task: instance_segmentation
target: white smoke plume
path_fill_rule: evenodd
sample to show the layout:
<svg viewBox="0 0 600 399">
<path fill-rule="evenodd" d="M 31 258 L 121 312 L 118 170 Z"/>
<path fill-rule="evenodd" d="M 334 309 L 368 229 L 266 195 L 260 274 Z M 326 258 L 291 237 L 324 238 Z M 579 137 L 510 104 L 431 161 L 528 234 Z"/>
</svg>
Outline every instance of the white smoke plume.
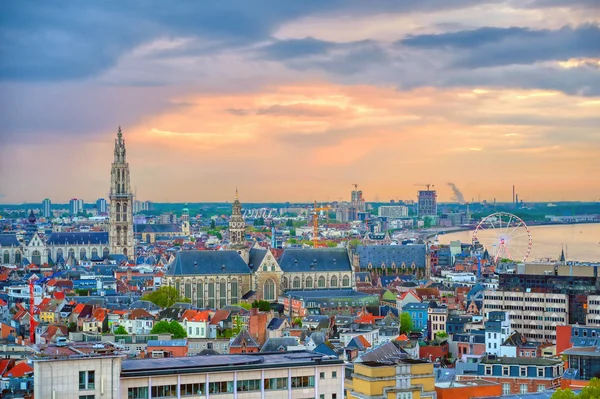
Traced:
<svg viewBox="0 0 600 399">
<path fill-rule="evenodd" d="M 448 182 L 447 185 L 450 186 L 452 190 L 454 195 L 451 200 L 458 202 L 459 204 L 463 204 L 466 203 L 466 202 L 462 193 L 457 187 L 454 183 Z"/>
</svg>

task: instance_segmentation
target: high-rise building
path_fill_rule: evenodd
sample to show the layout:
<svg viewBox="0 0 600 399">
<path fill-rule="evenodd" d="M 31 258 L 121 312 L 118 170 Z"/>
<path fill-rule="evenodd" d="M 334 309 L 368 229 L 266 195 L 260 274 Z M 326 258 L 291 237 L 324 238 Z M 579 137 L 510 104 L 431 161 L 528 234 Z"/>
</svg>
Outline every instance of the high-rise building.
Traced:
<svg viewBox="0 0 600 399">
<path fill-rule="evenodd" d="M 396 205 L 398 206 L 380 206 L 378 210 L 378 216 L 382 217 L 397 218 L 402 218 L 408 216 L 408 208 L 405 206 Z"/>
<path fill-rule="evenodd" d="M 434 190 L 420 190 L 418 193 L 418 217 L 433 216 L 437 216 L 437 192 Z"/>
<path fill-rule="evenodd" d="M 122 254 L 130 258 L 134 256 L 133 215 L 133 197 L 130 185 L 130 175 L 129 166 L 126 160 L 126 154 L 125 141 L 122 136 L 121 128 L 119 127 L 114 149 L 114 159 L 111 168 L 110 207 L 109 234 L 109 240 L 110 252 L 113 254 Z"/>
<path fill-rule="evenodd" d="M 84 211 L 84 200 L 82 199 L 78 199 L 77 201 L 77 205 L 78 213 L 83 213 Z"/>
<path fill-rule="evenodd" d="M 78 214 L 79 210 L 79 204 L 77 199 L 75 198 L 74 198 L 69 201 L 69 212 L 71 216 L 75 216 Z"/>
<path fill-rule="evenodd" d="M 52 216 L 51 209 L 51 200 L 46 198 L 46 199 L 43 200 L 42 204 L 43 216 L 46 218 L 48 218 Z"/>
<path fill-rule="evenodd" d="M 96 208 L 98 215 L 103 214 L 107 212 L 107 201 L 103 198 L 99 198 L 96 202 Z"/>
</svg>

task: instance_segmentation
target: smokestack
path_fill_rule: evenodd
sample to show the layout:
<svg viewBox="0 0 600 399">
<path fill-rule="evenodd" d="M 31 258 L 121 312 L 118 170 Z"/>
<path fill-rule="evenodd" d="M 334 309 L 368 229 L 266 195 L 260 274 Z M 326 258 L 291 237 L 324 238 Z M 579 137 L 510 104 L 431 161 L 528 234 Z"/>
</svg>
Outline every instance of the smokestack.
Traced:
<svg viewBox="0 0 600 399">
<path fill-rule="evenodd" d="M 515 194 L 515 185 L 513 185 L 512 188 L 512 201 L 514 205 L 516 203 Z"/>
</svg>

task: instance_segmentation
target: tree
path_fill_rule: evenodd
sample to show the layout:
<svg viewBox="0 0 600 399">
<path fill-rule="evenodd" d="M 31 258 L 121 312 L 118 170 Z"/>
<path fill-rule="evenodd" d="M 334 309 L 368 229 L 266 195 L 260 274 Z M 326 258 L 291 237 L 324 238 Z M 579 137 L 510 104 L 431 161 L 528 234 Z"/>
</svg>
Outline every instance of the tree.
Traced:
<svg viewBox="0 0 600 399">
<path fill-rule="evenodd" d="M 178 302 L 182 302 L 189 303 L 191 300 L 180 296 L 175 287 L 163 286 L 157 290 L 149 293 L 143 296 L 142 299 L 149 301 L 153 303 L 162 308 L 167 308 Z"/>
<path fill-rule="evenodd" d="M 252 308 L 251 304 L 244 302 L 240 303 L 239 303 L 232 305 L 235 306 L 239 306 L 247 310 L 250 310 Z"/>
<path fill-rule="evenodd" d="M 294 227 L 294 224 L 292 219 L 287 219 L 286 224 L 287 227 Z"/>
<path fill-rule="evenodd" d="M 556 390 L 554 394 L 551 397 L 551 399 L 587 399 L 596 398 L 600 397 L 600 379 L 593 377 L 589 382 L 587 386 L 583 387 L 580 393 L 576 394 L 568 388 L 564 390 L 560 389 Z"/>
<path fill-rule="evenodd" d="M 289 234 L 291 237 L 295 237 L 296 235 L 296 229 L 292 228 L 289 230 Z"/>
<path fill-rule="evenodd" d="M 400 333 L 403 334 L 407 334 L 411 332 L 413 327 L 412 319 L 409 313 L 407 312 L 403 312 L 400 317 Z"/>
<path fill-rule="evenodd" d="M 448 334 L 447 333 L 443 331 L 438 331 L 435 336 L 437 339 L 442 340 L 448 338 Z"/>
<path fill-rule="evenodd" d="M 264 226 L 265 224 L 264 218 L 262 217 L 261 217 L 254 220 L 254 226 Z"/>
<path fill-rule="evenodd" d="M 292 325 L 298 328 L 301 328 L 302 326 L 302 319 L 300 317 L 296 317 L 298 318 L 293 319 Z"/>
<path fill-rule="evenodd" d="M 186 338 L 187 334 L 185 330 L 176 320 L 172 320 L 170 323 L 165 320 L 162 320 L 154 325 L 151 331 L 151 334 L 172 334 L 172 339 L 179 339 Z"/>
<path fill-rule="evenodd" d="M 211 219 L 210 225 L 210 229 L 216 229 L 216 225 L 214 219 Z"/>
<path fill-rule="evenodd" d="M 114 334 L 117 335 L 128 335 L 128 333 L 126 329 L 121 325 L 120 325 L 114 330 Z"/>
<path fill-rule="evenodd" d="M 349 242 L 349 246 L 352 248 L 356 248 L 359 245 L 361 244 L 361 240 L 357 239 L 353 239 Z"/>
<path fill-rule="evenodd" d="M 270 303 L 268 301 L 262 300 L 255 300 L 252 304 L 252 308 L 257 308 L 261 311 L 270 311 L 271 309 Z"/>
</svg>

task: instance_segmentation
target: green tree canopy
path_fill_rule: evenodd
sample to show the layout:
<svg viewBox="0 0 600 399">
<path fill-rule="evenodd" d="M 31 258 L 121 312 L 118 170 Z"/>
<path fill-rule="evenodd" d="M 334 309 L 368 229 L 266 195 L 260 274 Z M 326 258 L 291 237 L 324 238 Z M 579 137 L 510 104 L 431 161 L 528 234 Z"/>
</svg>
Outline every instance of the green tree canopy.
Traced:
<svg viewBox="0 0 600 399">
<path fill-rule="evenodd" d="M 287 227 L 294 227 L 294 224 L 292 219 L 287 219 L 286 224 Z"/>
<path fill-rule="evenodd" d="M 149 301 L 153 303 L 162 308 L 167 308 L 178 302 L 183 302 L 188 303 L 191 301 L 188 299 L 180 296 L 176 289 L 174 287 L 166 286 L 162 286 L 157 290 L 149 293 L 143 296 L 141 299 Z"/>
<path fill-rule="evenodd" d="M 124 326 L 120 325 L 114 330 L 114 334 L 117 335 L 128 335 L 128 333 Z"/>
<path fill-rule="evenodd" d="M 239 303 L 238 303 L 232 306 L 239 306 L 247 310 L 250 310 L 252 308 L 251 304 L 245 302 Z"/>
<path fill-rule="evenodd" d="M 580 393 L 576 394 L 569 389 L 557 389 L 550 399 L 594 399 L 600 397 L 600 379 L 596 378 L 592 378 L 589 382 L 588 385 L 583 388 Z"/>
<path fill-rule="evenodd" d="M 441 340 L 444 339 L 448 338 L 448 334 L 447 333 L 443 331 L 440 331 L 435 334 L 436 338 Z"/>
<path fill-rule="evenodd" d="M 257 308 L 261 311 L 270 311 L 271 309 L 270 304 L 268 301 L 262 300 L 255 300 L 252 304 L 252 308 Z"/>
<path fill-rule="evenodd" d="M 179 339 L 186 338 L 187 334 L 185 330 L 176 320 L 172 320 L 170 323 L 165 320 L 162 320 L 155 324 L 152 330 L 151 329 L 151 334 L 172 334 L 172 339 Z"/>
<path fill-rule="evenodd" d="M 413 327 L 412 319 L 409 313 L 407 312 L 403 312 L 400 317 L 400 333 L 403 334 L 407 334 L 411 332 Z"/>
</svg>

